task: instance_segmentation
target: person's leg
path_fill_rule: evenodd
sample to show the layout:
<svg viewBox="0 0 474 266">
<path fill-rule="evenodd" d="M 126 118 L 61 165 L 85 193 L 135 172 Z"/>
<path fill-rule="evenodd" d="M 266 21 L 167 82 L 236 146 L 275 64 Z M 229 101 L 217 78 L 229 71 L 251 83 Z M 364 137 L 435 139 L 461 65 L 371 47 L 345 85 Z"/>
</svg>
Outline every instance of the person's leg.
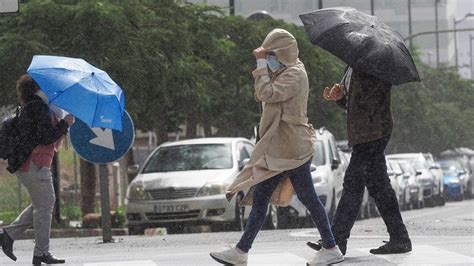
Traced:
<svg viewBox="0 0 474 266">
<path fill-rule="evenodd" d="M 309 162 L 293 170 L 287 172 L 289 176 L 298 198 L 310 212 L 312 219 L 321 235 L 323 247 L 327 249 L 333 248 L 335 245 L 335 241 L 330 226 L 329 220 L 325 209 L 315 191 L 311 175 L 310 166 L 311 160 Z"/>
<path fill-rule="evenodd" d="M 342 195 L 337 207 L 333 222 L 332 229 L 337 245 L 345 244 L 350 235 L 350 232 L 356 220 L 362 201 L 365 188 L 365 178 L 368 168 L 364 158 L 365 155 L 363 143 L 358 145 L 354 145 L 349 165 L 346 171 L 344 178 Z M 341 250 L 345 253 L 345 247 L 341 247 Z"/>
<path fill-rule="evenodd" d="M 55 197 L 51 171 L 49 168 L 43 168 L 39 169 L 34 163 L 31 163 L 30 168 L 34 168 L 25 179 L 25 185 L 29 193 L 33 208 L 33 222 L 35 237 L 35 243 L 34 256 L 38 256 L 49 255 L 49 249 L 50 233 L 52 217 L 52 213 L 55 201 Z"/>
<path fill-rule="evenodd" d="M 29 204 L 21 213 L 10 225 L 3 227 L 3 231 L 14 241 L 19 238 L 25 231 L 33 226 L 33 204 Z M 26 188 L 30 187 L 29 178 L 25 177 L 29 174 L 19 171 L 15 174 Z"/>
<path fill-rule="evenodd" d="M 260 183 L 256 185 L 253 195 L 252 208 L 248 218 L 245 230 L 240 240 L 236 246 L 241 251 L 248 253 L 251 247 L 253 242 L 264 223 L 267 212 L 269 202 L 271 198 L 273 192 L 276 188 L 283 178 L 283 175 L 278 175 Z"/>
<path fill-rule="evenodd" d="M 381 216 L 387 227 L 387 230 L 390 236 L 390 241 L 400 242 L 409 241 L 409 238 L 407 230 L 403 222 L 395 192 L 391 186 L 389 176 L 388 178 L 387 169 L 384 151 L 390 138 L 384 138 L 371 143 L 370 144 L 370 148 L 366 158 L 369 163 L 369 173 L 366 180 L 369 193 L 373 198 Z"/>
</svg>

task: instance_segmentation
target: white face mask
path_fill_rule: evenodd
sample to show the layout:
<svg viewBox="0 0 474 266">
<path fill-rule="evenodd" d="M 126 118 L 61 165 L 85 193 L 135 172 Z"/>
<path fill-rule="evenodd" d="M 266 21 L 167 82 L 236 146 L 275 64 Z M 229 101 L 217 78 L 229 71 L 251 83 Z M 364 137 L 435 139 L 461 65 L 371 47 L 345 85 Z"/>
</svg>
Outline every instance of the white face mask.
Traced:
<svg viewBox="0 0 474 266">
<path fill-rule="evenodd" d="M 278 59 L 277 56 L 273 55 L 268 55 L 266 56 L 267 64 L 268 66 L 273 73 L 276 72 L 282 68 L 283 66 Z"/>
</svg>

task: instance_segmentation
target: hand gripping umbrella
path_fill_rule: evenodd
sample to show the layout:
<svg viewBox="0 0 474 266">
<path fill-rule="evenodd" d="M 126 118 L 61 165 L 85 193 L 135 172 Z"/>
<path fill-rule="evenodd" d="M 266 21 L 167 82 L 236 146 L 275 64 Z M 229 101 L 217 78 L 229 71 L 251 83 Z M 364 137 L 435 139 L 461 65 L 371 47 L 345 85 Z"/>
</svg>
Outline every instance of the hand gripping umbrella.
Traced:
<svg viewBox="0 0 474 266">
<path fill-rule="evenodd" d="M 91 128 L 95 127 L 115 129 L 121 131 L 122 129 L 122 117 L 124 112 L 125 100 L 123 92 L 119 86 L 111 79 L 107 73 L 91 65 L 82 59 L 54 56 L 35 55 L 27 71 L 30 76 L 38 83 L 41 89 L 48 97 L 49 103 L 57 106 L 67 111 L 87 124 Z"/>
<path fill-rule="evenodd" d="M 300 15 L 306 31 L 312 43 L 319 46 L 333 54 L 342 60 L 354 69 L 370 74 L 380 79 L 395 85 L 399 85 L 407 82 L 420 81 L 419 75 L 410 53 L 405 44 L 402 37 L 399 33 L 382 22 L 376 17 L 360 12 L 353 8 L 347 7 L 339 7 L 337 8 L 327 8 Z"/>
</svg>

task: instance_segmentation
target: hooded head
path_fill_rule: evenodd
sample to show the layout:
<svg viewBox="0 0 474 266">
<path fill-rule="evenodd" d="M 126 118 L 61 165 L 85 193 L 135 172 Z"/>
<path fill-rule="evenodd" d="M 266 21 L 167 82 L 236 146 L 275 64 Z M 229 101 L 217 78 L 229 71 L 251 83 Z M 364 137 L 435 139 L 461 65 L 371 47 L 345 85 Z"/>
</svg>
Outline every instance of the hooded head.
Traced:
<svg viewBox="0 0 474 266">
<path fill-rule="evenodd" d="M 274 29 L 268 34 L 262 44 L 262 47 L 268 52 L 274 52 L 280 62 L 287 66 L 291 66 L 297 63 L 298 55 L 299 53 L 296 40 L 292 34 L 287 31 L 283 29 Z"/>
</svg>

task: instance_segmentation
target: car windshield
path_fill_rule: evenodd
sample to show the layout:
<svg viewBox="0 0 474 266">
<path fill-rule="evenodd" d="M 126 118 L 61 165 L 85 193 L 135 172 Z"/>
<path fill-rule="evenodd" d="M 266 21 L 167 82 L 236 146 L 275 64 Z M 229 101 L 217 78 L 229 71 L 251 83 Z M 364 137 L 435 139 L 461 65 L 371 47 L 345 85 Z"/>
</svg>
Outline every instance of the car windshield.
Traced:
<svg viewBox="0 0 474 266">
<path fill-rule="evenodd" d="M 143 173 L 164 172 L 197 170 L 214 169 L 229 169 L 233 167 L 232 153 L 231 144 L 195 144 L 193 145 L 182 145 L 163 147 L 158 150 L 148 162 L 144 168 Z"/>
<path fill-rule="evenodd" d="M 428 167 L 425 160 L 420 158 L 413 158 L 409 160 L 411 161 L 409 162 L 412 162 L 414 167 L 415 167 L 416 170 L 428 169 Z"/>
<path fill-rule="evenodd" d="M 458 172 L 463 170 L 462 166 L 459 161 L 454 161 L 448 160 L 450 161 L 440 161 L 439 163 L 445 175 L 456 175 Z"/>
<path fill-rule="evenodd" d="M 325 164 L 326 160 L 325 155 L 325 151 L 323 143 L 321 140 L 317 140 L 314 145 L 314 157 L 313 155 L 312 163 L 317 166 L 320 166 Z"/>
<path fill-rule="evenodd" d="M 414 175 L 417 173 L 413 170 L 415 170 L 411 164 L 409 163 L 411 162 L 405 161 L 399 161 L 399 164 L 402 169 L 404 173 L 406 173 Z"/>
</svg>

